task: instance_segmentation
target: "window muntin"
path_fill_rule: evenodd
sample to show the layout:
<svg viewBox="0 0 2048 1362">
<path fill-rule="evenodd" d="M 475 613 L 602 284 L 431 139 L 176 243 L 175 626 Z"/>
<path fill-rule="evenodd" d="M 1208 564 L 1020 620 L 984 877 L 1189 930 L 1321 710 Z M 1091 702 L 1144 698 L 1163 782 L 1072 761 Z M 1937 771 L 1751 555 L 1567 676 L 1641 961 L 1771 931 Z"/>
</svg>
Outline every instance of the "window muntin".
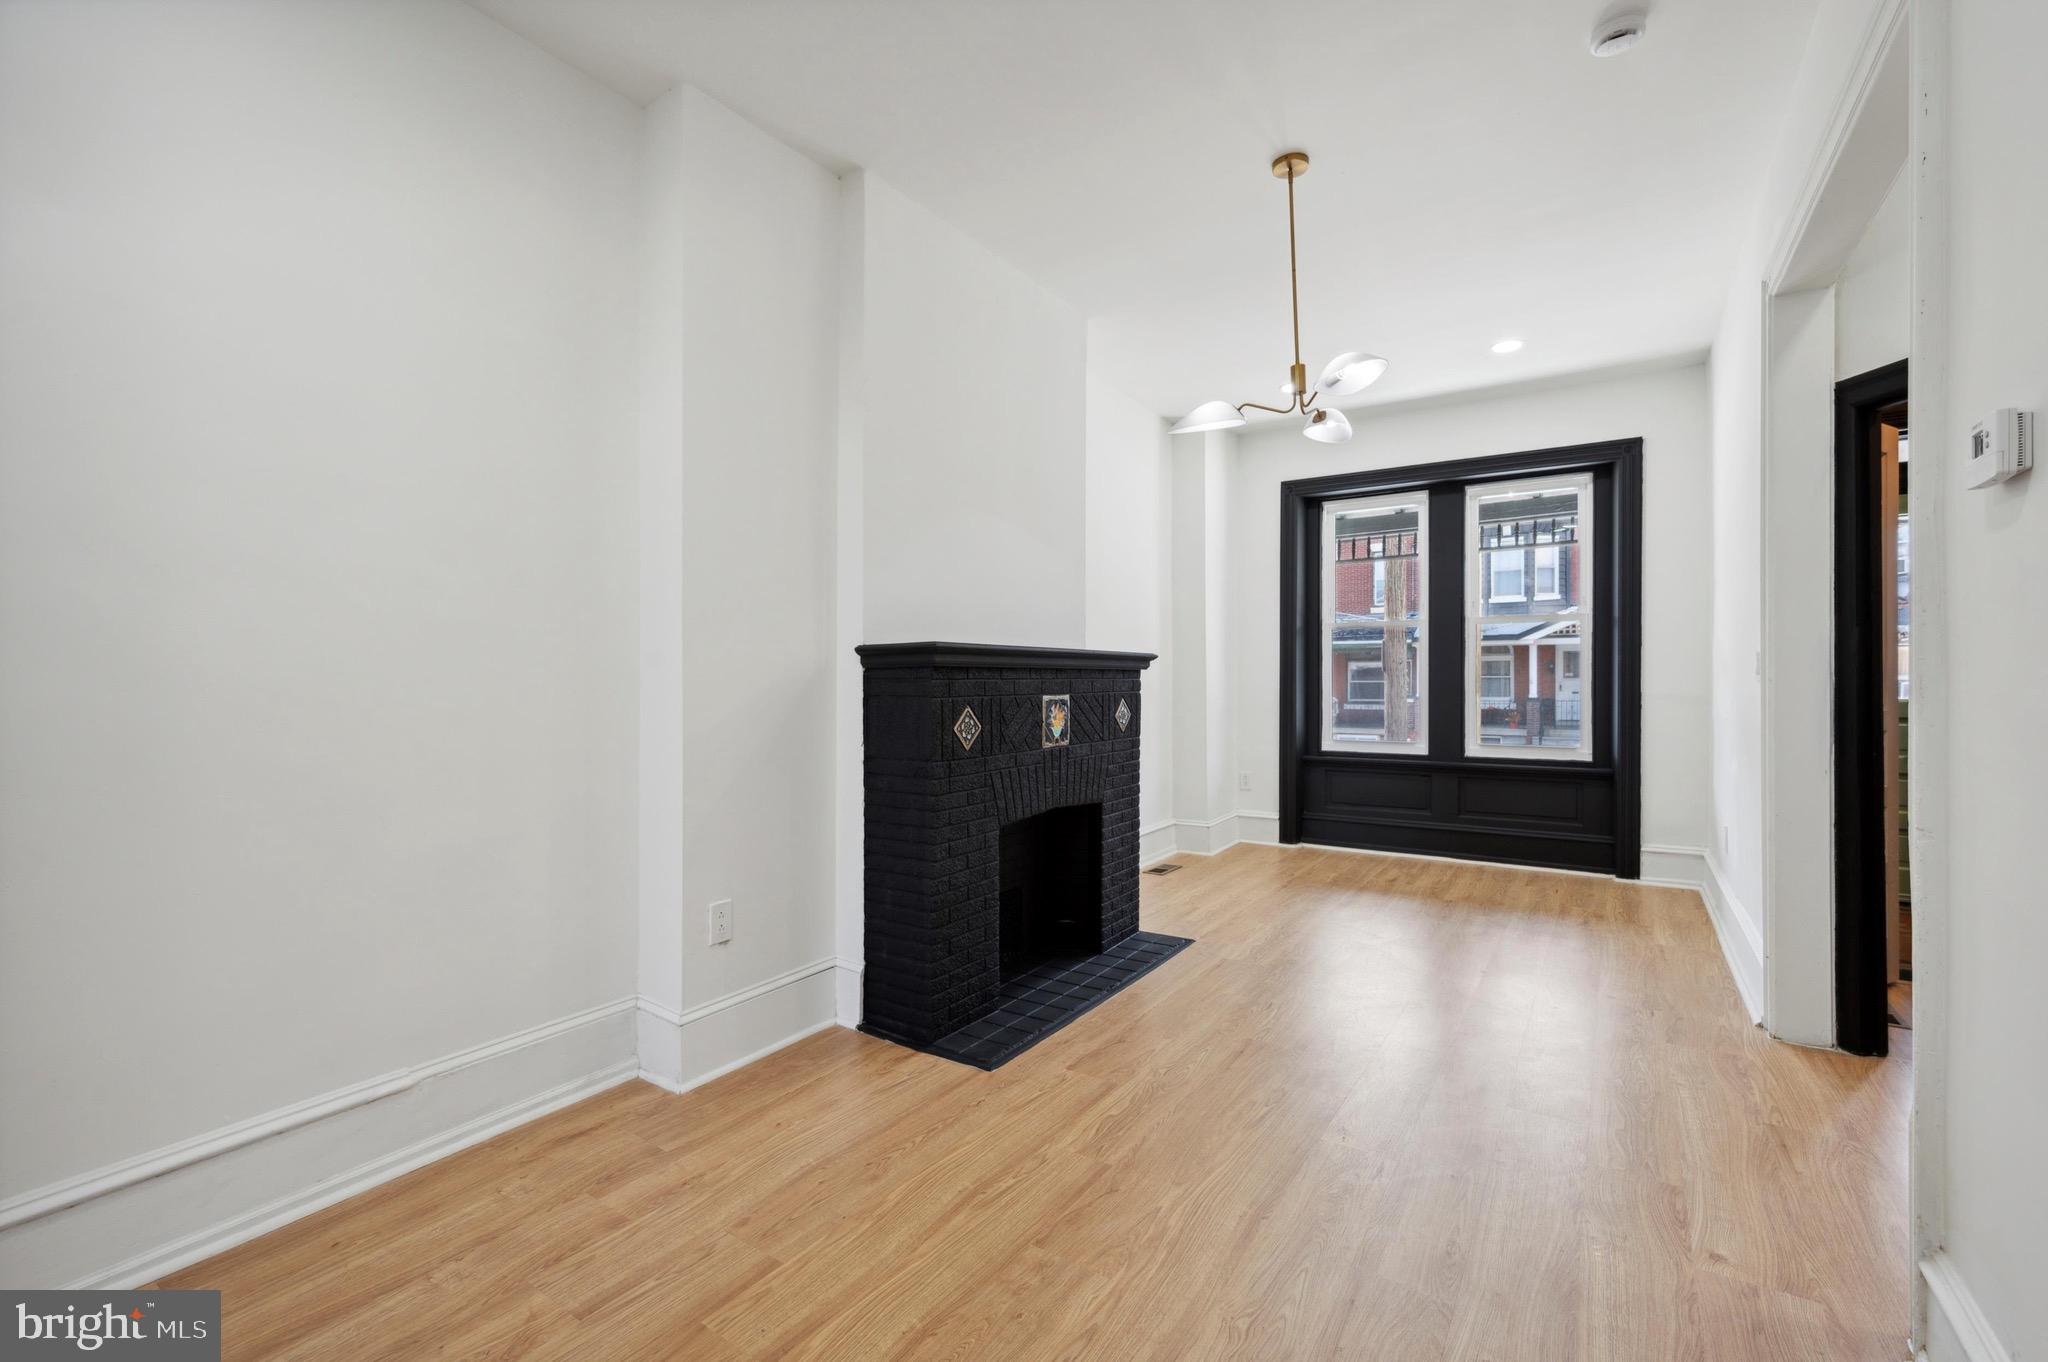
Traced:
<svg viewBox="0 0 2048 1362">
<path fill-rule="evenodd" d="M 1322 524 L 1322 652 L 1325 699 L 1320 748 L 1327 752 L 1420 752 L 1426 749 L 1427 579 L 1426 492 L 1414 492 L 1325 503 Z"/>
<path fill-rule="evenodd" d="M 1592 750 L 1588 707 L 1595 664 L 1589 603 L 1593 557 L 1593 503 L 1591 474 L 1567 474 L 1469 485 L 1466 490 L 1466 752 L 1468 756 L 1591 760 Z"/>
</svg>

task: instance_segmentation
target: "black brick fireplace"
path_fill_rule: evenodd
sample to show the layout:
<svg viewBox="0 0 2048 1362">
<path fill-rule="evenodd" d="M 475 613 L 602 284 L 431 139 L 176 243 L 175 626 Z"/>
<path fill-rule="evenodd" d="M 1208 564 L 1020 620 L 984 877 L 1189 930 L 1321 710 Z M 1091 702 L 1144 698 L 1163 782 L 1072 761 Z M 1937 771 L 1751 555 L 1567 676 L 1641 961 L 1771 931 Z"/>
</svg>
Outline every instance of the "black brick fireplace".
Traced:
<svg viewBox="0 0 2048 1362">
<path fill-rule="evenodd" d="M 860 646 L 864 677 L 865 900 L 864 1032 L 986 1068 L 995 1067 L 1144 974 L 1188 943 L 1138 930 L 1140 675 L 1152 654 L 935 643 Z"/>
</svg>

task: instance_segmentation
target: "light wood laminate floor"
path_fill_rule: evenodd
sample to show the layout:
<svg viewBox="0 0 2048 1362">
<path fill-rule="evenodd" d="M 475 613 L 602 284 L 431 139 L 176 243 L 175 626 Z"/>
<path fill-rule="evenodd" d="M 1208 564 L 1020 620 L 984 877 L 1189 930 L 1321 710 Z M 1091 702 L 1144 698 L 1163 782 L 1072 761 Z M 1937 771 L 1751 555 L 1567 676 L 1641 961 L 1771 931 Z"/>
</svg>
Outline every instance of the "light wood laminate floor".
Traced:
<svg viewBox="0 0 2048 1362">
<path fill-rule="evenodd" d="M 1696 894 L 1577 876 L 1247 845 L 1144 883 L 1144 925 L 1200 939 L 1176 960 L 992 1075 L 837 1029 L 679 1098 L 638 1082 L 605 1093 L 177 1274 L 166 1286 L 221 1288 L 230 1358 L 672 1358 L 1329 1358 L 1518 1362 L 1794 1359 L 1901 1362 L 1906 1328 L 1906 1057 L 1869 1061 L 1773 1043 L 1747 1022 Z"/>
</svg>

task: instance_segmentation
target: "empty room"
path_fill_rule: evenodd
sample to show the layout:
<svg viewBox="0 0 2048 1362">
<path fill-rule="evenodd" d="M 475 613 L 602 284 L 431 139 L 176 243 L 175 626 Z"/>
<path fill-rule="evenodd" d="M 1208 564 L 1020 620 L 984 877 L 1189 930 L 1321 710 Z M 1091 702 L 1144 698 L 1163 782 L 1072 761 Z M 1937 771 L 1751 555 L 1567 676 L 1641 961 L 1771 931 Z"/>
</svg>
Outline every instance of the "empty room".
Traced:
<svg viewBox="0 0 2048 1362">
<path fill-rule="evenodd" d="M 312 1359 L 1350 1359 L 1431 1362 L 2048 1362 L 2048 839 L 2032 828 L 2048 746 L 2025 687 L 2048 666 L 2048 511 L 2032 471 L 2048 392 L 2048 8 L 2033 0 L 1302 0 L 0 0 L 0 1357 Z"/>
</svg>

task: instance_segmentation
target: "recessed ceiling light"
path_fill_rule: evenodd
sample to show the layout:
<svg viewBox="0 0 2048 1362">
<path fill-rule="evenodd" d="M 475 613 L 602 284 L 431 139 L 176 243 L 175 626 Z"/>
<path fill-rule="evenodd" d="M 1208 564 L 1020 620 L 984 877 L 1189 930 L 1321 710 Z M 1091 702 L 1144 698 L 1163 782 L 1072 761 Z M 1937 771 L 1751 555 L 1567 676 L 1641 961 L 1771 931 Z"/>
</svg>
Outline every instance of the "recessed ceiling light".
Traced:
<svg viewBox="0 0 2048 1362">
<path fill-rule="evenodd" d="M 1642 40 L 1646 32 L 1647 16 L 1641 12 L 1623 12 L 1601 21 L 1592 32 L 1589 46 L 1592 54 L 1599 57 L 1611 57 L 1628 51 Z"/>
<path fill-rule="evenodd" d="M 1491 347 L 1492 352 L 1496 354 L 1510 354 L 1523 348 L 1524 341 L 1517 338 L 1507 338 L 1495 342 Z"/>
</svg>

